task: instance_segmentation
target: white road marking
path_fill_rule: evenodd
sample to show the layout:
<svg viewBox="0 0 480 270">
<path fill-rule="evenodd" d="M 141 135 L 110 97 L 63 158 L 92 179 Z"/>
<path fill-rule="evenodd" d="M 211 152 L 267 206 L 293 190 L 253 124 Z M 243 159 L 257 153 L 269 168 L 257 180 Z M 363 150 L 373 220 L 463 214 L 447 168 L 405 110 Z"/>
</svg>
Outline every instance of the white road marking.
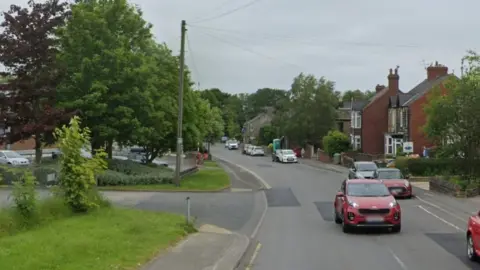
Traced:
<svg viewBox="0 0 480 270">
<path fill-rule="evenodd" d="M 446 210 L 440 206 L 437 205 L 421 198 L 417 196 L 416 198 L 420 200 L 420 201 L 433 207 L 445 213 L 450 215 L 463 222 L 466 222 L 466 219 L 459 216 L 447 210 Z"/>
<path fill-rule="evenodd" d="M 391 248 L 387 247 L 387 248 L 389 252 L 394 258 L 403 270 L 407 270 L 408 269 L 402 260 L 395 254 Z"/>
<path fill-rule="evenodd" d="M 431 197 L 435 196 L 434 195 L 430 193 L 426 192 L 428 193 L 424 193 L 424 195 Z"/>
<path fill-rule="evenodd" d="M 264 179 L 259 176 L 254 172 L 238 164 L 233 164 L 241 169 L 251 174 L 261 182 L 265 189 L 270 189 L 272 188 Z M 230 162 L 226 159 L 217 155 L 214 155 L 218 158 L 222 160 L 226 161 L 230 163 L 234 163 L 232 162 Z"/>
<path fill-rule="evenodd" d="M 231 188 L 231 192 L 249 192 L 253 191 L 252 189 L 240 188 Z"/>
<path fill-rule="evenodd" d="M 261 217 L 250 237 L 252 239 L 254 239 L 256 236 L 261 226 L 262 225 L 266 215 L 268 208 L 268 203 L 266 195 L 266 194 L 263 190 L 263 196 L 265 208 L 264 209 Z"/>
<path fill-rule="evenodd" d="M 427 213 L 431 215 L 439 220 L 452 227 L 462 232 L 467 232 L 463 229 L 462 229 L 446 220 L 433 213 L 422 206 L 420 204 L 418 207 Z"/>
<path fill-rule="evenodd" d="M 245 269 L 246 270 L 251 270 L 253 266 L 255 260 L 258 255 L 258 253 L 259 253 L 262 246 L 261 243 L 258 243 L 253 254 L 249 263 Z"/>
</svg>

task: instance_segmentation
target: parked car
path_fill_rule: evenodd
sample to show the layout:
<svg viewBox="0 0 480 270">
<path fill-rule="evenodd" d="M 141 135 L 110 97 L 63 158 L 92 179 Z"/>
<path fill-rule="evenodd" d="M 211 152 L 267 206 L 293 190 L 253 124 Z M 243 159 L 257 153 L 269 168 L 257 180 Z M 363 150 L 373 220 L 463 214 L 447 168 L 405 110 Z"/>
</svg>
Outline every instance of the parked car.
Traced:
<svg viewBox="0 0 480 270">
<path fill-rule="evenodd" d="M 468 221 L 466 237 L 467 243 L 467 257 L 472 261 L 478 261 L 480 257 L 480 211 L 475 215 L 471 216 Z"/>
<path fill-rule="evenodd" d="M 242 154 L 247 154 L 247 151 L 250 146 L 250 144 L 244 144 L 242 152 Z"/>
<path fill-rule="evenodd" d="M 83 148 L 79 151 L 81 151 L 81 156 L 85 158 L 92 158 L 92 155 L 90 150 L 86 148 Z M 60 156 L 64 154 L 58 149 L 52 151 L 51 156 L 52 154 L 52 159 L 56 159 L 60 157 Z"/>
<path fill-rule="evenodd" d="M 259 146 L 254 146 L 251 151 L 251 155 L 254 156 L 264 156 L 265 154 L 263 147 Z"/>
<path fill-rule="evenodd" d="M 361 161 L 357 162 L 354 162 L 353 166 L 349 169 L 348 179 L 372 179 L 374 178 L 374 174 L 377 170 L 378 169 L 377 165 L 373 162 Z"/>
<path fill-rule="evenodd" d="M 386 228 L 391 228 L 392 232 L 401 232 L 401 210 L 400 206 L 383 183 L 374 179 L 350 179 L 343 182 L 341 188 L 336 194 L 334 204 L 334 219 L 337 224 L 342 224 L 342 229 L 344 233 L 348 233 L 353 228 L 363 227 Z"/>
<path fill-rule="evenodd" d="M 284 163 L 298 163 L 298 160 L 293 150 L 289 149 L 280 149 L 276 151 L 274 161 Z"/>
<path fill-rule="evenodd" d="M 8 150 L 4 150 L 0 151 L 0 164 L 4 164 L 14 166 L 26 166 L 30 164 L 30 161 L 26 158 L 21 155 L 17 152 Z"/>
<path fill-rule="evenodd" d="M 407 198 L 411 198 L 413 194 L 412 189 L 410 182 L 407 177 L 403 176 L 400 170 L 395 168 L 378 168 L 375 174 L 375 178 L 383 182 L 389 190 L 393 196 L 398 197 Z"/>
<path fill-rule="evenodd" d="M 249 145 L 246 151 L 247 156 L 248 155 L 251 155 L 253 148 L 254 150 L 255 145 Z"/>
</svg>

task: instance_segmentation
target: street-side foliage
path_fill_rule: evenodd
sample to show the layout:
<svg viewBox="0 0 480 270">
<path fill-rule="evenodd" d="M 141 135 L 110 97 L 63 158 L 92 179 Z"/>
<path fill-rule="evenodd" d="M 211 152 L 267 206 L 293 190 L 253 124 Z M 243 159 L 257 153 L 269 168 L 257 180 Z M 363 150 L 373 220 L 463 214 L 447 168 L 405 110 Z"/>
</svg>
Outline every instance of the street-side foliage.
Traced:
<svg viewBox="0 0 480 270">
<path fill-rule="evenodd" d="M 339 131 L 335 130 L 331 131 L 329 131 L 327 135 L 323 137 L 322 141 L 323 143 L 323 149 L 328 155 L 332 156 L 336 153 L 341 153 L 346 151 L 350 149 L 351 148 L 350 141 L 347 135 Z"/>
<path fill-rule="evenodd" d="M 427 122 L 424 128 L 425 134 L 433 141 L 437 144 L 436 155 L 438 157 L 451 159 L 453 163 L 457 165 L 457 174 L 462 174 L 464 178 L 470 181 L 477 179 L 480 175 L 480 136 L 480 119 L 478 116 L 480 112 L 480 56 L 473 52 L 469 52 L 464 58 L 462 62 L 464 69 L 463 77 L 457 78 L 452 78 L 447 84 L 445 88 L 449 90 L 437 89 L 432 95 L 428 104 L 425 108 L 425 112 L 427 116 Z M 461 159 L 461 163 L 456 161 Z"/>
<path fill-rule="evenodd" d="M 81 121 L 77 116 L 71 119 L 69 126 L 65 126 L 56 129 L 55 134 L 57 140 L 57 144 L 62 153 L 60 164 L 61 167 L 59 181 L 59 185 L 63 193 L 66 202 L 74 212 L 85 212 L 91 209 L 99 207 L 99 201 L 100 197 L 96 194 L 93 188 L 96 184 L 96 175 L 102 172 L 106 169 L 105 152 L 101 149 L 96 149 L 96 155 L 91 158 L 86 158 L 81 155 L 81 150 L 90 140 L 90 129 L 80 127 Z"/>
<path fill-rule="evenodd" d="M 56 126 L 64 121 L 68 121 L 68 116 L 63 111 L 56 108 L 56 89 L 63 75 L 62 71 L 57 62 L 56 57 L 58 50 L 58 38 L 54 35 L 56 30 L 63 26 L 69 14 L 67 3 L 56 0 L 49 0 L 42 3 L 28 1 L 28 9 L 17 5 L 12 5 L 8 11 L 3 13 L 4 20 L 0 25 L 2 32 L 0 36 L 0 61 L 6 69 L 3 73 L 7 78 L 9 93 L 0 95 L 0 118 L 6 120 L 6 124 L 12 128 L 7 137 L 0 139 L 2 143 L 12 143 L 35 136 L 35 163 L 41 163 L 42 144 L 53 144 L 52 133 Z"/>
</svg>

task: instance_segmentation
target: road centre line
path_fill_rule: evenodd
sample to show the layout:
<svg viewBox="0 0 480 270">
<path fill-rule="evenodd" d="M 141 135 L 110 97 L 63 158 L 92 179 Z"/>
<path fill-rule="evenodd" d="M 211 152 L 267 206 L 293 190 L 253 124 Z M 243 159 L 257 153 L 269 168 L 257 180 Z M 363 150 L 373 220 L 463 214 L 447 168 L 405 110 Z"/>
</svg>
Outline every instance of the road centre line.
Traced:
<svg viewBox="0 0 480 270">
<path fill-rule="evenodd" d="M 459 216 L 447 210 L 446 210 L 440 206 L 437 205 L 421 198 L 417 196 L 415 197 L 420 200 L 420 201 L 433 207 L 445 213 L 450 215 L 463 222 L 466 222 L 466 219 Z"/>
</svg>

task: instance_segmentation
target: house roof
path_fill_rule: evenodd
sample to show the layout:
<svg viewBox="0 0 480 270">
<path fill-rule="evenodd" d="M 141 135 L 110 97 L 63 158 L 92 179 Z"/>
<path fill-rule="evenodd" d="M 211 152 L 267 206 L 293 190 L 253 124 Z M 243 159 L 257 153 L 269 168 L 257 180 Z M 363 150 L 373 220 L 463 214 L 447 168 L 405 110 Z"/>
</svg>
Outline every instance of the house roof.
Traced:
<svg viewBox="0 0 480 270">
<path fill-rule="evenodd" d="M 376 93 L 376 95 L 371 98 L 368 103 L 369 104 L 366 104 L 363 108 L 363 110 L 367 108 L 377 100 L 381 97 L 385 95 L 388 91 L 388 87 L 384 87 L 383 89 Z"/>
<path fill-rule="evenodd" d="M 354 111 L 360 111 L 364 108 L 363 107 L 369 102 L 364 100 L 359 100 L 355 101 L 355 100 L 352 102 L 343 102 L 342 110 L 343 109 L 351 109 Z"/>
<path fill-rule="evenodd" d="M 413 94 L 407 93 L 399 93 L 398 95 L 392 96 L 390 98 L 390 107 L 401 107 L 406 102 L 413 96 Z"/>
<path fill-rule="evenodd" d="M 449 74 L 444 76 L 439 77 L 434 80 L 430 80 L 426 79 L 417 85 L 411 90 L 407 93 L 411 96 L 407 100 L 401 103 L 400 102 L 400 106 L 408 106 L 421 97 L 427 92 L 434 87 L 438 85 L 453 75 Z"/>
</svg>

